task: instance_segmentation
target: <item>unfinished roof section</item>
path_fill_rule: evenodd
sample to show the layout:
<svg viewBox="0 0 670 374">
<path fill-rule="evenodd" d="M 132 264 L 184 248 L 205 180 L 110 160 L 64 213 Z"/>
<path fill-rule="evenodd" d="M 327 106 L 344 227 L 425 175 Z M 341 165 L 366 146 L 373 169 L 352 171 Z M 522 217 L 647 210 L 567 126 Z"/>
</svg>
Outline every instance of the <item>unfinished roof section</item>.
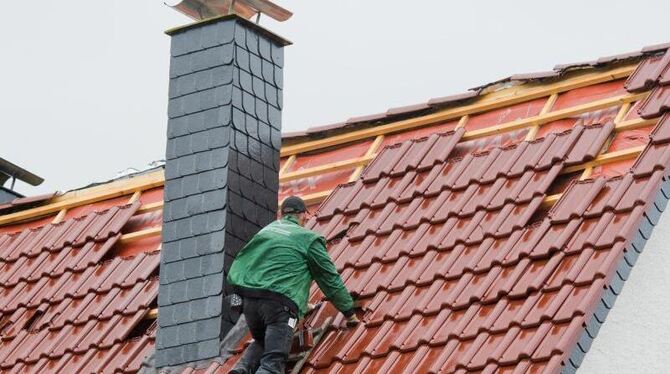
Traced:
<svg viewBox="0 0 670 374">
<path fill-rule="evenodd" d="M 384 149 L 355 182 L 338 187 L 321 206 L 311 226 L 328 237 L 343 237 L 330 251 L 348 287 L 360 295 L 363 324 L 352 330 L 333 329 L 310 355 L 305 373 L 372 372 L 574 372 L 590 346 L 668 200 L 670 145 L 667 116 L 658 121 L 664 109 L 654 93 L 665 88 L 658 79 L 650 96 L 637 106 L 642 114 L 647 107 L 661 108 L 652 121 L 658 123 L 650 137 L 648 128 L 632 159 L 621 160 L 626 148 L 608 152 L 621 132 L 626 117 L 638 118 L 637 113 L 620 113 L 606 125 L 577 125 L 563 133 L 553 133 L 533 141 L 459 157 L 455 149 L 442 147 L 449 155 L 436 162 L 431 146 L 438 137 L 407 141 Z M 337 313 L 326 307 L 310 323 L 316 326 Z M 622 164 L 612 169 L 599 162 L 612 157 Z M 314 287 L 312 302 L 324 298 Z M 571 179 L 565 187 L 562 178 Z"/>
<path fill-rule="evenodd" d="M 637 112 L 648 92 L 642 87 L 636 90 L 627 91 L 623 84 L 642 58 L 658 59 L 668 46 L 661 45 L 648 47 L 639 52 L 603 58 L 589 62 L 557 66 L 552 73 L 516 75 L 463 94 L 444 98 L 433 99 L 423 104 L 391 109 L 385 113 L 349 119 L 343 123 L 313 128 L 302 133 L 285 135 L 282 159 L 280 199 L 292 194 L 299 194 L 315 207 L 339 184 L 355 180 L 363 169 L 384 146 L 408 139 L 416 139 L 438 132 L 464 128 L 466 132 L 457 155 L 513 144 L 569 129 L 578 124 L 584 125 L 617 121 L 616 134 L 609 149 L 616 150 L 644 145 L 646 136 L 654 125 L 653 114 L 640 116 Z M 616 175 L 626 171 L 625 163 L 613 163 L 610 167 L 590 169 L 598 173 Z M 637 156 L 632 152 L 622 158 Z"/>
<path fill-rule="evenodd" d="M 643 235 L 654 221 L 649 198 L 665 177 L 670 122 L 665 116 L 649 143 L 649 133 L 663 115 L 643 119 L 638 113 L 649 93 L 665 90 L 661 79 L 653 78 L 638 89 L 624 83 L 645 56 L 658 59 L 668 46 L 645 49 L 639 56 L 573 66 L 556 77 L 546 76 L 497 84 L 454 101 L 440 98 L 406 112 L 399 110 L 379 122 L 355 122 L 339 131 L 315 134 L 321 141 L 305 137 L 284 143 L 280 198 L 297 193 L 312 202 L 312 210 L 340 184 L 345 183 L 327 202 L 312 225 L 332 239 L 330 250 L 350 286 L 362 295 L 364 325 L 351 331 L 331 330 L 311 354 L 302 372 L 333 371 L 338 368 L 381 368 L 408 363 L 415 369 L 431 360 L 465 370 L 495 363 L 502 368 L 533 369 L 576 363 L 593 333 L 593 300 L 602 300 L 594 309 L 600 322 L 619 284 L 608 266 L 623 254 L 631 265 L 643 236 L 629 236 L 646 214 L 650 219 Z M 164 172 L 160 169 L 0 211 L 0 263 L 4 272 L 0 284 L 0 368 L 7 371 L 94 372 L 101 368 L 136 373 L 146 355 L 154 351 L 158 268 L 163 201 Z M 239 356 L 206 364 L 202 371 L 225 372 Z M 575 238 L 560 249 L 551 235 L 569 226 Z M 363 169 L 387 146 L 380 157 L 403 155 L 390 169 L 376 160 L 362 176 Z M 307 323 L 316 327 L 336 312 L 328 306 Z M 415 245 L 397 245 L 418 236 L 418 230 L 426 230 L 426 241 Z M 570 211 L 559 201 L 562 195 L 564 200 L 581 198 L 584 203 Z M 518 244 L 538 240 L 536 253 L 524 253 Z M 488 348 L 502 335 L 502 342 L 515 342 L 496 353 Z M 382 220 L 384 201 L 399 211 Z M 624 280 L 629 269 L 619 261 L 616 276 Z M 448 209 L 429 210 L 438 199 L 446 199 Z M 455 220 L 459 222 L 442 239 L 436 236 Z M 527 272 L 546 278 L 545 282 L 520 276 Z M 666 110 L 663 101 L 648 99 L 661 112 Z M 343 209 L 334 209 L 331 201 L 348 200 Z M 585 229 L 605 229 L 584 240 Z M 445 299 L 418 298 L 431 293 L 442 295 Z M 481 175 L 479 166 L 498 169 Z M 578 321 L 584 321 L 590 330 L 579 330 Z M 457 209 L 455 201 L 473 201 Z M 348 202 L 354 187 L 362 189 Z M 613 239 L 611 227 L 622 227 Z M 459 168 L 467 171 L 467 178 L 460 178 Z M 633 163 L 648 146 L 633 171 Z M 359 226 L 346 224 L 363 218 Z M 662 198 L 653 206 L 663 209 Z M 637 238 L 632 252 L 630 238 Z M 407 271 L 396 273 L 401 264 Z M 571 343 L 575 335 L 580 345 Z M 467 320 L 467 326 L 454 325 Z"/>
</svg>

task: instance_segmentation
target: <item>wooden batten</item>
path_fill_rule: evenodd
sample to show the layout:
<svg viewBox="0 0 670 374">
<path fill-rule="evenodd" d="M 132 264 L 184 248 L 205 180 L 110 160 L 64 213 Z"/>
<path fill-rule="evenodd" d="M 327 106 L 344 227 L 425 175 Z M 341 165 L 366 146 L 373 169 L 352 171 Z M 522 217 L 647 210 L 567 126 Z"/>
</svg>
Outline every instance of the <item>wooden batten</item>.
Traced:
<svg viewBox="0 0 670 374">
<path fill-rule="evenodd" d="M 374 137 L 417 128 L 465 116 L 483 112 L 544 97 L 574 89 L 627 77 L 635 70 L 637 64 L 631 64 L 604 72 L 595 72 L 585 73 L 553 83 L 538 86 L 528 85 L 523 85 L 506 89 L 486 95 L 472 104 L 460 106 L 435 113 L 365 129 L 346 133 L 322 139 L 305 142 L 281 148 L 282 157 L 334 146 Z"/>
</svg>

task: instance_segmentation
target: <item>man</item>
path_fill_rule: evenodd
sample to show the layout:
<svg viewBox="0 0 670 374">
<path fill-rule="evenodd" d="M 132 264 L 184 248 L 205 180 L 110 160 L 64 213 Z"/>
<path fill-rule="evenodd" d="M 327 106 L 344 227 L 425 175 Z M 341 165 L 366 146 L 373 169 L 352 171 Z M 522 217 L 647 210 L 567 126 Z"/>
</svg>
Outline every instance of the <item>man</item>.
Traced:
<svg viewBox="0 0 670 374">
<path fill-rule="evenodd" d="M 240 361 L 230 373 L 240 374 L 263 373 L 284 373 L 293 335 L 293 330 L 298 320 L 307 313 L 309 292 L 312 281 L 315 280 L 325 295 L 347 318 L 347 325 L 354 326 L 359 322 L 353 310 L 354 303 L 326 250 L 324 237 L 303 227 L 306 217 L 306 207 L 304 201 L 298 197 L 292 196 L 285 199 L 280 210 L 281 218 L 271 223 L 256 234 L 238 254 L 232 265 L 227 279 L 237 293 L 243 297 L 243 311 L 254 341 L 247 349 Z"/>
</svg>

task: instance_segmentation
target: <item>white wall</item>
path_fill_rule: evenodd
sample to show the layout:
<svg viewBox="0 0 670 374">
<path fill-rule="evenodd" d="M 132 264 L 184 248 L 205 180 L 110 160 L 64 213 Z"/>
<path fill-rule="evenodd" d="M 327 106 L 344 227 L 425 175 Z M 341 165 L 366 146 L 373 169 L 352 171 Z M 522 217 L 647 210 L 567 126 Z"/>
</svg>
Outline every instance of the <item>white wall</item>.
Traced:
<svg viewBox="0 0 670 374">
<path fill-rule="evenodd" d="M 670 373 L 670 204 L 652 234 L 623 288 L 599 333 L 586 355 L 578 373 L 582 374 L 587 373 Z"/>
</svg>

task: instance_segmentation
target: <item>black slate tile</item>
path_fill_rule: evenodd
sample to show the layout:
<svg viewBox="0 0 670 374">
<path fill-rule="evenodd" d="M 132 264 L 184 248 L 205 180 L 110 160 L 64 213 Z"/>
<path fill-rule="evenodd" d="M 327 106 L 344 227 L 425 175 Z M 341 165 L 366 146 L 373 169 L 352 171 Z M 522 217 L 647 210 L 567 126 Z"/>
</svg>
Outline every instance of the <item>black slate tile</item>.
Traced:
<svg viewBox="0 0 670 374">
<path fill-rule="evenodd" d="M 191 151 L 194 153 L 201 152 L 209 149 L 208 145 L 209 139 L 208 133 L 214 130 L 207 130 L 209 131 L 198 132 L 190 135 L 191 139 Z"/>
<path fill-rule="evenodd" d="M 195 154 L 196 162 L 196 170 L 199 174 L 198 175 L 199 181 L 201 175 L 211 170 L 212 168 L 212 151 L 205 151 Z M 197 183 L 200 184 L 200 182 Z"/>
<path fill-rule="evenodd" d="M 165 205 L 164 210 L 166 209 L 168 202 L 178 199 L 183 197 L 182 188 L 182 178 L 177 178 L 166 182 L 164 185 L 164 197 Z"/>
<path fill-rule="evenodd" d="M 188 310 L 184 313 L 188 316 L 188 320 L 195 321 L 209 318 L 214 317 L 220 318 L 222 310 L 221 307 L 221 299 L 218 295 L 191 301 L 188 304 Z"/>
<path fill-rule="evenodd" d="M 190 73 L 190 66 L 191 62 L 190 60 L 190 56 L 187 55 L 183 56 L 177 56 L 171 57 L 170 62 L 169 78 L 174 78 L 185 75 Z"/>
<path fill-rule="evenodd" d="M 178 341 L 180 345 L 190 344 L 198 341 L 197 336 L 197 322 L 187 322 L 177 326 Z"/>
<path fill-rule="evenodd" d="M 188 175 L 180 178 L 181 184 L 181 192 L 182 196 L 180 197 L 185 197 L 199 193 L 198 187 L 197 189 L 198 175 L 193 173 L 192 175 Z"/>
<path fill-rule="evenodd" d="M 280 132 L 282 123 L 282 117 L 281 112 L 278 108 L 271 106 L 273 105 L 268 105 L 268 122 L 272 128 L 278 132 Z M 281 140 L 281 134 L 278 135 L 279 140 Z M 262 121 L 262 118 L 258 118 L 261 119 Z"/>
<path fill-rule="evenodd" d="M 279 184 L 277 172 L 272 169 L 273 168 L 266 167 L 264 168 L 263 181 L 265 187 L 272 191 L 278 191 Z"/>
<path fill-rule="evenodd" d="M 240 193 L 241 191 L 242 196 L 249 198 L 253 198 L 257 188 L 254 182 L 247 178 L 241 176 L 239 179 Z"/>
<path fill-rule="evenodd" d="M 196 215 L 190 217 L 191 236 L 195 236 L 209 233 L 208 226 L 208 213 L 204 213 Z"/>
<path fill-rule="evenodd" d="M 284 51 L 283 47 L 278 45 L 274 43 L 271 43 L 272 49 L 272 60 L 275 64 L 279 66 L 283 66 L 284 64 Z"/>
<path fill-rule="evenodd" d="M 257 140 L 250 136 L 246 137 L 247 144 L 247 148 L 248 154 L 251 159 L 257 161 L 262 167 L 262 156 L 261 143 Z M 262 179 L 262 170 L 260 170 L 261 177 Z M 252 174 L 253 176 L 253 171 Z"/>
<path fill-rule="evenodd" d="M 198 359 L 204 359 L 216 357 L 220 355 L 220 339 L 217 338 L 197 343 L 197 355 Z"/>
<path fill-rule="evenodd" d="M 190 154 L 178 158 L 176 160 L 178 163 L 178 172 L 180 176 L 184 176 L 192 174 L 196 172 L 196 158 L 194 154 Z"/>
<path fill-rule="evenodd" d="M 177 240 L 176 225 L 176 223 L 172 222 L 164 222 L 162 228 L 161 236 L 162 236 L 163 243 L 169 242 Z"/>
<path fill-rule="evenodd" d="M 178 56 L 189 53 L 202 48 L 202 44 L 200 43 L 202 30 L 198 29 L 193 29 L 175 36 L 171 38 L 171 45 L 170 52 L 172 56 Z"/>
<path fill-rule="evenodd" d="M 239 67 L 239 68 L 248 72 L 250 72 L 250 65 L 249 67 L 250 56 L 249 52 L 245 49 L 239 46 L 235 48 L 235 65 Z"/>
<path fill-rule="evenodd" d="M 247 92 L 249 93 L 253 93 L 253 84 L 252 75 L 244 70 L 240 70 L 239 73 L 239 83 L 242 90 Z"/>
<path fill-rule="evenodd" d="M 262 122 L 259 122 L 258 127 L 258 137 L 261 142 L 266 145 L 271 147 L 273 143 L 272 142 L 272 133 L 271 128 L 268 123 L 266 121 Z"/>
<path fill-rule="evenodd" d="M 256 55 L 260 55 L 259 48 L 259 37 L 257 33 L 251 30 L 246 30 L 246 47 L 249 52 Z"/>
<path fill-rule="evenodd" d="M 264 189 L 262 182 L 264 177 L 264 173 L 263 169 L 264 167 L 262 163 L 255 160 L 260 160 L 260 155 L 256 156 L 252 155 L 253 158 L 250 161 L 250 179 L 253 181 L 258 182 L 257 185 Z M 257 195 L 261 195 L 262 191 L 258 191 Z M 259 199 L 258 201 L 263 201 Z"/>
<path fill-rule="evenodd" d="M 171 242 L 162 244 L 161 253 L 160 258 L 161 256 L 161 263 L 165 262 L 166 263 L 179 260 L 180 259 L 179 246 L 179 242 Z"/>
<path fill-rule="evenodd" d="M 178 325 L 176 326 L 170 326 L 162 327 L 160 332 L 156 338 L 156 347 L 160 349 L 174 347 L 179 345 L 179 336 Z"/>
<path fill-rule="evenodd" d="M 245 113 L 252 113 L 252 114 L 256 112 L 256 106 L 255 108 L 256 100 L 256 99 L 252 94 L 245 91 L 242 91 L 242 103 Z"/>
<path fill-rule="evenodd" d="M 215 190 L 202 193 L 201 198 L 206 209 L 203 209 L 203 211 L 213 211 L 223 209 L 226 205 L 227 196 L 227 192 L 224 188 L 223 190 Z"/>
<path fill-rule="evenodd" d="M 203 203 L 204 194 L 202 195 L 193 195 L 186 198 L 186 207 L 187 215 L 193 215 L 203 213 L 205 210 L 205 206 Z"/>
<path fill-rule="evenodd" d="M 177 317 L 180 315 L 175 315 L 175 311 L 176 305 L 166 305 L 161 308 L 160 314 L 158 315 L 157 322 L 158 326 L 162 329 L 164 327 L 177 325 L 178 323 L 175 317 Z M 158 341 L 158 336 L 157 339 Z"/>
<path fill-rule="evenodd" d="M 234 32 L 234 43 L 242 48 L 246 49 L 246 35 L 247 31 L 245 27 L 237 23 Z"/>
<path fill-rule="evenodd" d="M 616 300 L 617 296 L 614 292 L 610 287 L 607 287 L 603 293 L 602 298 L 603 303 L 607 306 L 608 309 L 612 309 Z"/>
<path fill-rule="evenodd" d="M 242 101 L 242 93 L 243 91 L 239 88 L 233 90 L 232 95 L 232 105 L 233 107 L 238 109 L 244 113 L 244 109 Z"/>
<path fill-rule="evenodd" d="M 177 157 L 182 157 L 182 156 L 191 154 L 191 141 L 190 136 L 184 136 L 173 139 L 175 143 L 174 148 L 175 146 L 175 153 Z"/>
<path fill-rule="evenodd" d="M 281 134 L 280 130 L 273 128 L 271 129 L 272 137 L 271 135 L 272 144 L 271 144 L 273 148 L 279 151 L 281 148 Z"/>
<path fill-rule="evenodd" d="M 221 328 L 221 321 L 222 321 L 220 317 L 211 318 L 197 321 L 195 323 L 196 326 L 195 329 L 196 336 L 198 341 L 205 341 L 211 339 L 217 338 L 219 336 L 219 332 Z"/>
<path fill-rule="evenodd" d="M 169 284 L 186 279 L 186 275 L 184 271 L 185 264 L 183 259 L 182 261 L 178 261 L 162 264 L 161 263 L 160 276 L 160 285 Z"/>
<path fill-rule="evenodd" d="M 282 68 L 275 65 L 274 68 L 274 83 L 276 87 L 280 90 L 282 90 L 284 81 L 283 80 L 283 70 Z"/>
<path fill-rule="evenodd" d="M 179 241 L 179 254 L 181 259 L 185 259 L 194 257 L 199 255 L 197 249 L 198 239 L 201 237 L 192 237 L 190 238 L 186 238 Z"/>
<path fill-rule="evenodd" d="M 167 135 L 168 139 L 171 139 L 185 135 L 189 134 L 189 129 L 187 125 L 187 121 L 185 117 L 181 117 L 179 118 L 169 119 L 168 122 Z"/>
<path fill-rule="evenodd" d="M 250 73 L 255 77 L 262 78 L 263 76 L 263 64 L 262 59 L 258 56 L 252 54 L 251 56 L 250 54 L 249 65 Z"/>
<path fill-rule="evenodd" d="M 164 286 L 161 291 L 167 290 L 169 296 L 169 300 L 170 304 L 180 303 L 189 300 L 186 293 L 187 287 L 187 281 L 182 281 L 180 282 L 175 282 Z"/>
<path fill-rule="evenodd" d="M 240 109 L 233 107 L 232 110 L 232 127 L 237 130 L 245 129 L 246 127 L 246 119 L 247 115 Z"/>
<path fill-rule="evenodd" d="M 279 101 L 282 95 L 281 96 L 281 91 L 279 90 L 273 85 L 267 82 L 264 82 L 265 97 L 267 102 L 271 105 L 272 105 L 278 108 L 281 108 Z"/>
<path fill-rule="evenodd" d="M 262 164 L 269 168 L 273 171 L 278 172 L 275 169 L 276 160 L 279 158 L 279 152 L 278 152 L 266 144 L 262 143 L 259 143 L 260 147 L 260 160 Z"/>
<path fill-rule="evenodd" d="M 233 213 L 239 215 L 243 215 L 243 205 L 242 203 L 243 197 L 233 192 L 229 192 L 228 195 L 228 212 Z"/>
<path fill-rule="evenodd" d="M 210 151 L 210 164 L 212 169 L 217 169 L 222 168 L 228 166 L 229 160 L 231 153 L 227 145 L 221 148 Z"/>
<path fill-rule="evenodd" d="M 171 201 L 169 204 L 169 217 L 170 221 L 174 221 L 182 219 L 188 216 L 187 207 L 187 202 L 186 198 L 182 198 Z"/>
<path fill-rule="evenodd" d="M 619 263 L 616 272 L 618 276 L 619 277 L 624 280 L 627 280 L 629 275 L 632 268 L 625 259 L 622 259 Z M 634 251 L 634 249 L 626 249 L 629 251 Z"/>
<path fill-rule="evenodd" d="M 241 202 L 242 202 L 242 213 L 245 219 L 259 226 L 261 223 L 259 219 L 258 214 L 260 207 L 253 202 L 248 199 L 243 198 Z"/>
<path fill-rule="evenodd" d="M 259 52 L 260 56 L 266 60 L 270 61 L 274 61 L 272 59 L 272 47 L 271 43 L 268 39 L 264 37 L 260 37 L 258 43 L 259 41 Z"/>
<path fill-rule="evenodd" d="M 263 100 L 256 98 L 254 101 L 254 106 L 255 112 L 250 112 L 255 114 L 256 118 L 263 120 L 268 117 L 269 117 L 269 107 L 267 103 Z"/>
<path fill-rule="evenodd" d="M 266 82 L 275 83 L 275 86 L 277 86 L 276 81 L 274 76 L 275 70 L 273 63 L 266 61 L 261 59 L 262 75 L 263 78 Z"/>
<path fill-rule="evenodd" d="M 226 105 L 204 112 L 204 116 L 205 124 L 206 128 L 209 129 L 221 126 L 229 126 L 231 123 L 232 109 L 230 105 Z"/>
<path fill-rule="evenodd" d="M 253 138 L 258 139 L 259 137 L 258 132 L 258 128 L 259 124 L 257 119 L 253 116 L 249 114 L 245 114 L 245 131 L 247 135 Z"/>
<path fill-rule="evenodd" d="M 267 101 L 269 99 L 266 97 L 265 88 L 266 84 L 263 80 L 257 77 L 252 77 L 252 90 L 251 92 L 257 97 L 263 100 Z"/>
<path fill-rule="evenodd" d="M 230 133 L 233 129 L 229 126 L 221 126 L 214 128 L 210 129 L 205 132 L 208 140 L 208 145 L 207 143 L 209 149 L 220 149 L 228 145 L 230 141 Z M 225 152 L 227 150 L 221 150 Z"/>
</svg>

